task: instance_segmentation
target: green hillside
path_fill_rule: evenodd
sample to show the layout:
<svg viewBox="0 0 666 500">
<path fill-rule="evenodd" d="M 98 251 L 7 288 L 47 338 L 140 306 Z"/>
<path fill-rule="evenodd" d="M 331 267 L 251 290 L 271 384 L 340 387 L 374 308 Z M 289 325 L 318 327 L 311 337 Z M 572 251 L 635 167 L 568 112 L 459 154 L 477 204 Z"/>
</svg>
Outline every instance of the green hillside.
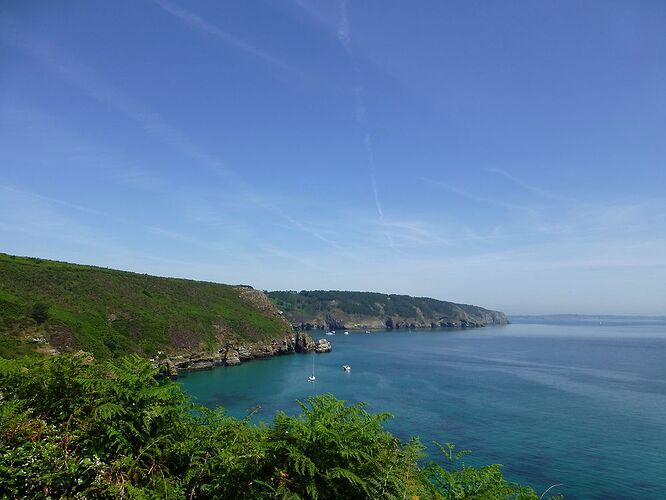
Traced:
<svg viewBox="0 0 666 500">
<path fill-rule="evenodd" d="M 100 359 L 131 353 L 153 356 L 160 350 L 170 352 L 209 351 L 226 341 L 259 342 L 291 334 L 291 328 L 262 293 L 251 288 L 181 279 L 157 277 L 102 268 L 0 254 L 0 357 L 10 357 L 31 352 L 61 352 L 80 349 L 91 352 Z"/>
<path fill-rule="evenodd" d="M 343 328 L 428 328 L 446 326 L 481 326 L 489 324 L 501 324 L 509 322 L 503 313 L 472 305 L 460 304 L 429 298 L 367 292 L 343 291 L 325 291 L 317 290 L 296 292 L 290 291 L 279 291 L 269 292 L 268 296 L 293 324 L 312 327 Z"/>
</svg>

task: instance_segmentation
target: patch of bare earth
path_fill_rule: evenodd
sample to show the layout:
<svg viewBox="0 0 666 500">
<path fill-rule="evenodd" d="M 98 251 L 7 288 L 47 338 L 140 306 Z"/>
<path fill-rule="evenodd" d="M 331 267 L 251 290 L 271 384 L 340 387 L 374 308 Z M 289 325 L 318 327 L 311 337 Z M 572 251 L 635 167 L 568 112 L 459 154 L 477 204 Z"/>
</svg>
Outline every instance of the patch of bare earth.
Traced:
<svg viewBox="0 0 666 500">
<path fill-rule="evenodd" d="M 49 344 L 58 351 L 66 351 L 71 349 L 75 346 L 76 340 L 70 328 L 64 325 L 50 325 L 47 329 L 47 333 Z"/>
<path fill-rule="evenodd" d="M 177 349 L 183 349 L 188 350 L 198 348 L 200 345 L 201 341 L 199 337 L 196 333 L 190 331 L 184 330 L 171 330 L 169 333 L 170 338 L 170 342 L 173 347 Z"/>
</svg>

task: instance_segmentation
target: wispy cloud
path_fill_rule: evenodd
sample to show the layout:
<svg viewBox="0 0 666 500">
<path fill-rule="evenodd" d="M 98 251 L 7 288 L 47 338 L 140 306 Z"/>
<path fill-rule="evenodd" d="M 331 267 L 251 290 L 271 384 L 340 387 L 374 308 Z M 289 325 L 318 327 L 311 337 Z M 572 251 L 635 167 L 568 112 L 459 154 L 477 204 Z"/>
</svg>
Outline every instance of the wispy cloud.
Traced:
<svg viewBox="0 0 666 500">
<path fill-rule="evenodd" d="M 79 211 L 99 217 L 106 217 L 107 214 L 68 202 L 14 188 L 10 186 L 0 186 L 0 218 L 2 228 L 0 242 L 4 248 L 11 248 L 13 237 L 9 237 L 10 233 L 26 235 L 31 237 L 35 241 L 40 242 L 42 247 L 44 241 L 61 241 L 68 245 L 82 246 L 102 251 L 124 250 L 115 240 L 98 228 L 83 224 L 73 217 L 67 216 L 63 209 Z M 41 254 L 43 248 L 39 248 Z"/>
<path fill-rule="evenodd" d="M 166 122 L 158 114 L 151 111 L 108 84 L 93 71 L 73 58 L 69 54 L 44 40 L 23 30 L 6 15 L 0 18 L 0 40 L 32 57 L 63 80 L 71 84 L 85 95 L 115 110 L 139 126 L 142 130 L 162 143 L 192 160 L 206 172 L 213 175 L 221 182 L 225 190 L 243 193 L 244 202 L 248 204 L 252 203 L 275 216 L 282 217 L 297 229 L 327 244 L 331 244 L 332 240 L 328 239 L 286 213 L 272 202 L 260 194 L 221 159 L 203 149 Z"/>
<path fill-rule="evenodd" d="M 457 195 L 481 204 L 489 205 L 511 210 L 520 211 L 525 213 L 534 214 L 538 211 L 535 206 L 519 205 L 503 201 L 502 199 L 489 198 L 478 195 L 448 183 L 423 177 L 418 177 L 419 180 L 431 186 L 443 189 Z"/>
<path fill-rule="evenodd" d="M 198 33 L 215 37 L 256 58 L 261 60 L 282 70 L 293 73 L 301 73 L 297 69 L 287 64 L 278 58 L 252 45 L 243 39 L 222 29 L 218 26 L 204 19 L 193 12 L 176 5 L 170 1 L 164 0 L 152 0 L 161 8 Z"/>
<path fill-rule="evenodd" d="M 77 61 L 67 53 L 44 40 L 29 34 L 7 19 L 0 21 L 0 39 L 26 53 L 65 81 L 71 84 L 84 94 L 121 113 L 149 134 L 172 148 L 193 160 L 206 169 L 218 175 L 235 175 L 219 159 L 200 148 L 163 120 L 159 115 L 147 109 L 139 103 L 134 101 L 104 81 L 91 70 Z"/>
<path fill-rule="evenodd" d="M 7 196 L 9 194 L 20 197 L 22 199 L 31 199 L 61 206 L 66 208 L 93 215 L 108 218 L 114 218 L 110 214 L 94 209 L 66 201 L 51 197 L 46 196 L 16 188 L 16 187 L 5 185 L 0 185 L 0 191 L 3 191 Z"/>
<path fill-rule="evenodd" d="M 355 120 L 363 135 L 363 144 L 370 172 L 371 183 L 371 187 L 380 225 L 384 228 L 384 232 L 389 246 L 393 251 L 398 251 L 392 234 L 386 222 L 377 184 L 375 158 L 372 137 L 368 129 L 366 122 L 366 108 L 363 97 L 363 89 L 360 83 L 361 79 L 360 72 L 351 44 L 351 34 L 350 25 L 346 0 L 338 0 L 339 14 L 336 36 L 339 41 L 348 55 L 353 68 L 356 82 L 356 86 L 354 89 L 354 104 Z"/>
<path fill-rule="evenodd" d="M 217 25 L 206 20 L 194 12 L 177 5 L 168 0 L 152 0 L 155 4 L 189 28 L 200 35 L 212 37 L 278 70 L 282 73 L 297 77 L 299 81 L 306 81 L 331 90 L 338 90 L 337 86 L 326 80 L 321 79 L 301 69 L 266 51 L 259 48 L 237 35 L 233 34 Z"/>
<path fill-rule="evenodd" d="M 556 195 L 551 192 L 531 184 L 524 181 L 502 169 L 493 167 L 483 169 L 486 171 L 501 176 L 526 190 L 534 194 L 544 198 L 556 201 L 566 201 L 562 196 Z"/>
</svg>

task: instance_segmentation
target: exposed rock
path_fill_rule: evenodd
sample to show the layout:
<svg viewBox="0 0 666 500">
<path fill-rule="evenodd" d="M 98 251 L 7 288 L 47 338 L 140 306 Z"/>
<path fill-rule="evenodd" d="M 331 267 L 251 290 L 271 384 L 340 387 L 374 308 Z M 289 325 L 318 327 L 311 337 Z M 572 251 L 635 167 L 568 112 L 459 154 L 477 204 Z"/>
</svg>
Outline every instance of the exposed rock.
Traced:
<svg viewBox="0 0 666 500">
<path fill-rule="evenodd" d="M 227 350 L 225 354 L 224 361 L 227 366 L 231 366 L 240 364 L 241 362 L 238 351 L 230 349 L 228 350 Z"/>
<path fill-rule="evenodd" d="M 296 351 L 295 344 L 295 339 L 292 337 L 285 337 L 284 339 L 272 341 L 271 345 L 275 354 L 283 354 L 292 353 Z"/>
<path fill-rule="evenodd" d="M 331 314 L 327 314 L 325 320 L 325 322 L 329 330 L 343 329 L 345 328 L 345 324 L 343 322 L 332 315 Z"/>
<path fill-rule="evenodd" d="M 254 358 L 262 358 L 272 356 L 274 353 L 271 345 L 258 345 L 252 347 L 251 353 Z"/>
<path fill-rule="evenodd" d="M 251 348 L 246 346 L 239 346 L 237 350 L 240 361 L 244 361 L 252 359 L 254 357 L 252 354 Z"/>
<path fill-rule="evenodd" d="M 161 360 L 155 360 L 156 366 L 164 366 L 163 370 L 169 372 L 169 376 L 177 375 L 178 371 L 190 371 L 206 369 L 222 365 L 233 366 L 249 360 L 297 352 L 309 352 L 314 351 L 316 346 L 311 336 L 305 332 L 300 332 L 295 336 L 287 336 L 262 343 L 238 344 L 230 342 L 226 343 L 213 353 L 195 352 L 183 355 L 182 354 Z M 325 341 L 318 352 L 328 352 L 331 344 Z"/>
<path fill-rule="evenodd" d="M 215 365 L 213 358 L 209 358 L 205 359 L 198 360 L 189 364 L 188 369 L 192 371 L 195 370 L 202 370 L 206 369 L 211 368 Z"/>
<path fill-rule="evenodd" d="M 309 334 L 304 331 L 301 331 L 296 334 L 295 343 L 295 352 L 309 352 L 314 350 L 315 346 L 314 342 L 312 338 Z"/>
<path fill-rule="evenodd" d="M 330 352 L 332 348 L 331 344 L 328 340 L 324 339 L 321 339 L 316 343 L 315 350 L 317 353 L 321 353 Z"/>
</svg>

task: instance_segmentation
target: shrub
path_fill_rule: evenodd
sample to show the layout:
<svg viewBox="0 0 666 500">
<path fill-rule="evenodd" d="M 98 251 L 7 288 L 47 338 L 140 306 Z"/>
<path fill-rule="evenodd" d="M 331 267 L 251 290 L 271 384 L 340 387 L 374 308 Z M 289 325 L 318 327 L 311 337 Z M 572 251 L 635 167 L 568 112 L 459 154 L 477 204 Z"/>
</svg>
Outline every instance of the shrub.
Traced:
<svg viewBox="0 0 666 500">
<path fill-rule="evenodd" d="M 42 302 L 38 302 L 33 305 L 30 315 L 38 324 L 44 323 L 48 319 L 49 313 L 49 306 Z"/>
</svg>

